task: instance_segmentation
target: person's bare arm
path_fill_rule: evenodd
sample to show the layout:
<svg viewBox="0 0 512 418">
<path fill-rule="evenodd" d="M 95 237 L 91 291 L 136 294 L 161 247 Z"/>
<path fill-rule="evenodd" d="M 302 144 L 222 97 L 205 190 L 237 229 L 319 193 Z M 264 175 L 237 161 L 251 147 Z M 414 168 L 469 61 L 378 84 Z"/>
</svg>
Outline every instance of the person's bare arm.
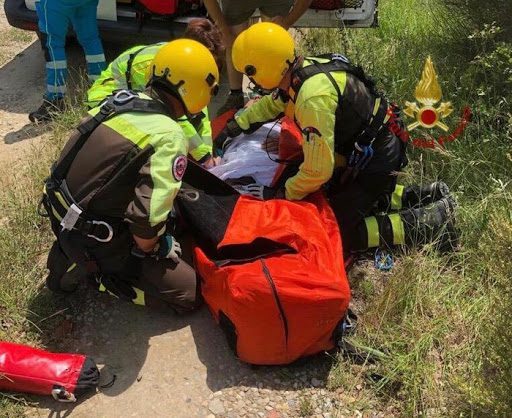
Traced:
<svg viewBox="0 0 512 418">
<path fill-rule="evenodd" d="M 159 239 L 159 237 L 157 236 L 153 238 L 147 239 L 139 237 L 135 235 L 132 235 L 136 244 L 137 244 L 138 248 L 142 250 L 145 253 L 151 253 L 156 245 Z"/>
<path fill-rule="evenodd" d="M 221 32 L 225 41 L 226 45 L 231 44 L 227 42 L 233 35 L 232 31 L 225 18 L 220 7 L 218 0 L 204 0 L 204 4 L 206 8 L 209 15 L 212 19 Z"/>
<path fill-rule="evenodd" d="M 311 4 L 313 0 L 296 0 L 293 6 L 288 15 L 284 16 L 277 16 L 271 20 L 282 26 L 286 29 L 288 29 L 304 14 Z"/>
</svg>

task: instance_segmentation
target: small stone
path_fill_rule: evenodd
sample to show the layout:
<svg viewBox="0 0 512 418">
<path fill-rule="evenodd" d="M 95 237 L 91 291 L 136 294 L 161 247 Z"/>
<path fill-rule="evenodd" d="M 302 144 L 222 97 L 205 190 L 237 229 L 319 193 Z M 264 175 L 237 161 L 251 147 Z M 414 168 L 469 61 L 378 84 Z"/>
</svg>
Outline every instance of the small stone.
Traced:
<svg viewBox="0 0 512 418">
<path fill-rule="evenodd" d="M 362 386 L 363 385 L 360 384 L 356 385 L 355 389 L 356 387 L 356 391 L 357 389 L 358 391 L 362 390 Z"/>
<path fill-rule="evenodd" d="M 295 399 L 291 399 L 293 400 L 289 400 L 287 403 L 289 407 L 289 408 L 294 409 L 297 404 L 297 400 Z"/>
<path fill-rule="evenodd" d="M 258 411 L 257 415 L 260 417 L 264 417 L 265 414 L 264 413 L 260 411 L 259 413 Z"/>
<path fill-rule="evenodd" d="M 266 397 L 267 398 L 262 399 L 260 403 L 263 405 L 267 405 L 270 401 L 270 398 Z"/>
<path fill-rule="evenodd" d="M 208 414 L 206 418 L 215 418 L 215 415 L 213 414 Z"/>
<path fill-rule="evenodd" d="M 213 396 L 216 397 L 220 397 L 222 395 L 222 391 L 217 391 L 213 393 Z"/>
<path fill-rule="evenodd" d="M 222 414 L 226 411 L 225 410 L 224 406 L 220 399 L 216 398 L 210 402 L 209 405 L 209 409 L 213 414 L 218 415 Z"/>
<path fill-rule="evenodd" d="M 273 407 L 269 405 L 266 405 L 265 408 L 267 411 L 272 411 L 273 409 Z"/>
<path fill-rule="evenodd" d="M 311 381 L 312 386 L 314 387 L 318 387 L 322 385 L 323 383 L 323 381 L 316 378 L 312 378 Z"/>
</svg>

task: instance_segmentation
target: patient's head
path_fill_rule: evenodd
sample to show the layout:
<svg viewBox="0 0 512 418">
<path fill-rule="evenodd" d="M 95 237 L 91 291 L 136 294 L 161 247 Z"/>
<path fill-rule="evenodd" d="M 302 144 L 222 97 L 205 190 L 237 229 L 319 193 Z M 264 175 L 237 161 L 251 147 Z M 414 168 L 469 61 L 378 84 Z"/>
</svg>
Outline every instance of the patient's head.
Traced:
<svg viewBox="0 0 512 418">
<path fill-rule="evenodd" d="M 225 50 L 225 47 L 222 40 L 222 35 L 218 29 L 209 19 L 202 18 L 191 19 L 188 24 L 183 36 L 185 38 L 195 40 L 206 46 L 210 51 L 214 57 L 220 72 L 222 68 Z"/>
</svg>

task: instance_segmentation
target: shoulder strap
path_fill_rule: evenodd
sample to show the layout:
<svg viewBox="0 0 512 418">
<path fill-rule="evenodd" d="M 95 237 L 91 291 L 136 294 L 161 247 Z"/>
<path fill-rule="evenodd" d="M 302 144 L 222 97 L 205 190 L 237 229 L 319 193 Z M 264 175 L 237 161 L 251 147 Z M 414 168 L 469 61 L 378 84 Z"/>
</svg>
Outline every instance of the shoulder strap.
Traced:
<svg viewBox="0 0 512 418">
<path fill-rule="evenodd" d="M 127 63 L 127 68 L 125 74 L 125 78 L 128 91 L 132 89 L 132 74 L 131 72 L 134 60 L 139 53 L 147 47 L 143 46 L 138 49 L 130 54 Z"/>
<path fill-rule="evenodd" d="M 359 79 L 375 96 L 380 96 L 376 89 L 374 81 L 366 75 L 361 67 L 351 64 L 348 58 L 340 54 L 325 54 L 317 57 L 307 58 L 313 62 L 313 64 L 299 69 L 294 72 L 292 79 L 292 88 L 297 95 L 304 82 L 311 77 L 322 72 L 327 74 L 328 73 L 338 71 L 342 71 L 352 75 Z M 328 59 L 331 61 L 324 63 L 318 62 L 318 58 Z M 328 78 L 333 81 L 332 76 Z M 336 88 L 337 83 L 334 83 Z"/>
<path fill-rule="evenodd" d="M 382 128 L 386 120 L 388 106 L 387 102 L 383 97 L 376 89 L 375 82 L 365 75 L 364 71 L 360 66 L 356 66 L 350 63 L 346 57 L 340 54 L 327 54 L 318 57 L 308 58 L 313 64 L 299 69 L 295 71 L 292 77 L 292 87 L 296 96 L 304 82 L 309 78 L 320 73 L 324 73 L 332 84 L 335 89 L 338 96 L 338 105 L 336 109 L 336 120 L 341 120 L 341 106 L 343 97 L 338 84 L 332 76 L 331 72 L 336 71 L 343 71 L 354 76 L 364 84 L 375 97 L 377 105 L 374 109 L 372 117 L 367 121 L 367 125 L 363 131 L 357 136 L 356 140 L 359 145 L 369 145 L 376 137 L 378 133 Z M 315 58 L 324 58 L 331 60 L 325 63 L 320 62 Z"/>
<path fill-rule="evenodd" d="M 65 178 L 70 167 L 76 156 L 88 139 L 92 133 L 100 124 L 113 117 L 126 112 L 157 113 L 169 116 L 168 112 L 164 105 L 154 100 L 141 98 L 136 94 L 127 90 L 120 90 L 114 95 L 108 97 L 100 106 L 100 111 L 93 117 L 77 127 L 80 135 L 75 143 L 69 151 L 52 170 L 52 178 L 58 182 L 60 182 Z"/>
</svg>

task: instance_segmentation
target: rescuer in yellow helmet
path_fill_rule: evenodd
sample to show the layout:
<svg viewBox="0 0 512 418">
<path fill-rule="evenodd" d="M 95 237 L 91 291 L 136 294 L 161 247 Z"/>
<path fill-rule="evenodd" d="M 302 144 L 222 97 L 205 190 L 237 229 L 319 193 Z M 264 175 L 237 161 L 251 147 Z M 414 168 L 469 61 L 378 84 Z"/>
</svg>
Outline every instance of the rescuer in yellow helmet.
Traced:
<svg viewBox="0 0 512 418">
<path fill-rule="evenodd" d="M 405 149 L 407 137 L 401 126 L 398 111 L 377 92 L 373 81 L 365 75 L 362 69 L 351 64 L 347 58 L 339 54 L 329 54 L 318 57 L 296 56 L 292 36 L 279 25 L 264 22 L 253 25 L 237 37 L 232 48 L 232 59 L 234 67 L 245 74 L 256 86 L 273 93 L 264 97 L 229 121 L 219 141 L 220 148 L 225 138 L 252 131 L 264 122 L 275 119 L 284 114 L 294 120 L 303 134 L 302 144 L 304 159 L 293 176 L 287 179 L 282 190 L 273 190 L 252 184 L 241 191 L 263 198 L 278 196 L 294 200 L 302 199 L 311 193 L 328 186 L 330 200 L 341 228 L 346 249 L 360 250 L 385 244 L 398 244 L 419 245 L 441 237 L 440 247 L 450 249 L 456 237 L 452 223 L 455 204 L 444 183 L 439 182 L 423 187 L 404 188 L 396 185 L 396 174 L 406 163 Z M 375 204 L 401 212 L 373 217 Z M 450 233 L 445 233 L 447 224 Z"/>
<path fill-rule="evenodd" d="M 115 91 L 121 89 L 127 89 L 137 91 L 143 91 L 146 87 L 150 75 L 150 67 L 156 54 L 167 42 L 162 42 L 150 45 L 139 45 L 126 50 L 111 62 L 89 89 L 87 93 L 87 103 L 91 108 L 99 105 L 104 99 Z M 190 120 L 184 117 L 178 121 L 190 143 L 189 152 L 193 159 L 206 167 L 214 166 L 214 161 L 212 157 L 212 133 L 208 110 L 206 106 L 198 115 Z M 195 40 L 206 46 L 214 57 L 220 70 L 225 50 L 220 32 L 212 22 L 204 18 L 196 18 L 189 21 L 182 38 Z"/>
<path fill-rule="evenodd" d="M 194 269 L 181 259 L 181 246 L 175 238 L 170 220 L 174 200 L 180 191 L 181 183 L 187 164 L 188 142 L 181 128 L 176 121 L 184 115 L 191 117 L 205 108 L 217 91 L 219 77 L 218 68 L 212 55 L 204 45 L 192 40 L 182 39 L 167 43 L 156 54 L 152 63 L 148 89 L 145 94 L 122 90 L 107 99 L 102 105 L 91 110 L 89 118 L 80 124 L 64 148 L 45 184 L 43 203 L 57 238 L 48 257 L 49 276 L 46 283 L 51 290 L 72 290 L 77 283 L 69 283 L 87 274 L 95 274 L 101 290 L 106 290 L 121 298 L 148 305 L 166 304 L 181 313 L 197 306 L 197 284 Z"/>
</svg>

